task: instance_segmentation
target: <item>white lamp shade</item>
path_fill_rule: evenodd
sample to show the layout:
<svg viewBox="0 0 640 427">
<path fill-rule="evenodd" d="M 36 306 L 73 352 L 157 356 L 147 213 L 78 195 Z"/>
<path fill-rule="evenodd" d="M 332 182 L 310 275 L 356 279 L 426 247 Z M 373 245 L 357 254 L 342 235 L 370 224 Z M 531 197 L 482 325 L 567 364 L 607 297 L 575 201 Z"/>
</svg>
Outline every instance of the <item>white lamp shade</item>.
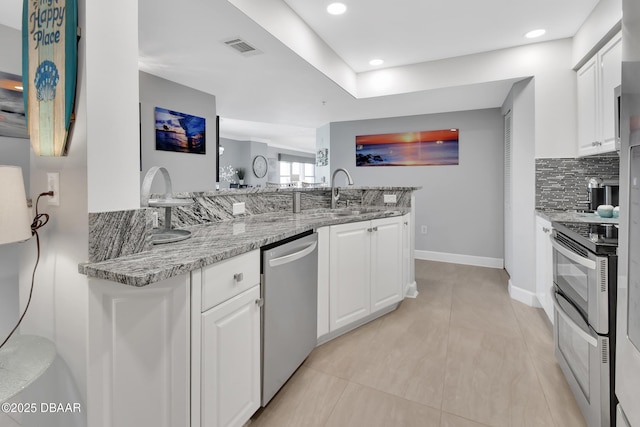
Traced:
<svg viewBox="0 0 640 427">
<path fill-rule="evenodd" d="M 32 236 L 31 229 L 30 213 L 27 203 L 22 172 L 21 167 L 0 165 L 0 244 L 10 243 L 27 240 Z"/>
</svg>

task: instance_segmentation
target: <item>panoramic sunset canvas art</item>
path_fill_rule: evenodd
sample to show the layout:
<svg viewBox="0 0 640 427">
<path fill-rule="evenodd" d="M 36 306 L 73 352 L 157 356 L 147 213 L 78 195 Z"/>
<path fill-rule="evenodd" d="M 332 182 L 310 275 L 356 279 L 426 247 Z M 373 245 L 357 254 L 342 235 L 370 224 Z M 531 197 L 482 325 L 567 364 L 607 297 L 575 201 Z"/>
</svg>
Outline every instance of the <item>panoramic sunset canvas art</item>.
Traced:
<svg viewBox="0 0 640 427">
<path fill-rule="evenodd" d="M 444 130 L 437 130 L 382 134 L 356 136 L 356 166 L 425 166 L 458 165 L 459 161 L 459 129 L 446 129 Z"/>
</svg>

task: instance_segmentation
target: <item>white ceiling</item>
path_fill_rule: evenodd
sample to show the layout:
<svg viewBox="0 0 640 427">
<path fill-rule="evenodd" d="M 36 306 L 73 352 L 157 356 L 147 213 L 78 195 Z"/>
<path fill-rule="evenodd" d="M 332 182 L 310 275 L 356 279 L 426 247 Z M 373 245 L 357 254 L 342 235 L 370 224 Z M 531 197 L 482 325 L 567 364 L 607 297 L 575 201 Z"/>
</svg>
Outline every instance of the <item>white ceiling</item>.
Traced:
<svg viewBox="0 0 640 427">
<path fill-rule="evenodd" d="M 513 82 L 507 81 L 362 99 L 352 96 L 240 11 L 226 0 L 182 0 L 178 6 L 173 0 L 139 0 L 139 65 L 142 70 L 215 95 L 217 110 L 221 118 L 221 136 L 235 139 L 268 140 L 273 145 L 313 152 L 315 147 L 315 129 L 329 122 L 366 119 L 494 107 L 501 105 Z M 367 62 L 375 56 L 385 59 L 383 67 L 404 65 L 515 46 L 530 42 L 522 36 L 527 30 L 544 27 L 548 33 L 536 42 L 573 36 L 599 0 L 483 0 L 450 0 L 446 1 L 424 0 L 343 0 L 349 6 L 346 15 L 332 16 L 324 12 L 325 0 L 271 0 L 285 3 L 299 15 L 356 74 L 373 69 Z M 22 0 L 2 0 L 0 7 L 0 24 L 20 28 Z M 261 54 L 245 57 L 223 44 L 223 40 L 239 36 L 260 50 Z"/>
<path fill-rule="evenodd" d="M 344 15 L 332 16 L 325 12 L 327 1 L 319 0 L 283 0 L 357 73 L 377 68 L 369 65 L 370 59 L 383 58 L 385 67 L 406 65 L 517 46 L 528 43 L 572 37 L 596 5 L 598 0 L 443 0 L 340 0 L 349 7 Z M 539 28 L 548 30 L 543 37 L 533 40 L 524 39 L 524 33 Z"/>
</svg>

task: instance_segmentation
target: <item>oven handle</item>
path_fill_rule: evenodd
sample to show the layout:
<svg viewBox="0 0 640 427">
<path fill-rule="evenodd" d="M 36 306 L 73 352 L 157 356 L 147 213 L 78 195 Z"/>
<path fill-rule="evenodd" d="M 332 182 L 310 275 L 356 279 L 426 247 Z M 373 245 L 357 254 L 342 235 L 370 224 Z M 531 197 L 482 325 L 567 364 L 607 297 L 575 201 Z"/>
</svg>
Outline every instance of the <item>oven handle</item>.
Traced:
<svg viewBox="0 0 640 427">
<path fill-rule="evenodd" d="M 597 265 L 595 261 L 580 256 L 561 245 L 555 239 L 551 238 L 550 240 L 553 248 L 568 258 L 572 261 L 577 263 L 591 270 L 596 270 Z"/>
<path fill-rule="evenodd" d="M 584 331 L 573 321 L 568 314 L 566 314 L 558 302 L 556 294 L 554 292 L 553 299 L 553 304 L 556 311 L 572 329 L 576 333 L 584 340 L 593 347 L 597 347 L 598 343 L 597 339 L 592 336 Z"/>
</svg>

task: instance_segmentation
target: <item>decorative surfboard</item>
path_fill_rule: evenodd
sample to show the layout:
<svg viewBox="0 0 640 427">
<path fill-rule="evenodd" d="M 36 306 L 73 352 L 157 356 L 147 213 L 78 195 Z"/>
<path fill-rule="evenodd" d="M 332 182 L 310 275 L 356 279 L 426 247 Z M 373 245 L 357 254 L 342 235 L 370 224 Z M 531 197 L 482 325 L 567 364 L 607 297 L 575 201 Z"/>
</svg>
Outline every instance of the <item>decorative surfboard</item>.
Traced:
<svg viewBox="0 0 640 427">
<path fill-rule="evenodd" d="M 46 156 L 65 156 L 69 129 L 72 121 L 76 87 L 77 67 L 77 0 L 24 0 L 23 7 L 22 38 L 23 43 L 22 56 L 22 67 L 25 109 L 30 140 L 35 154 Z"/>
</svg>

